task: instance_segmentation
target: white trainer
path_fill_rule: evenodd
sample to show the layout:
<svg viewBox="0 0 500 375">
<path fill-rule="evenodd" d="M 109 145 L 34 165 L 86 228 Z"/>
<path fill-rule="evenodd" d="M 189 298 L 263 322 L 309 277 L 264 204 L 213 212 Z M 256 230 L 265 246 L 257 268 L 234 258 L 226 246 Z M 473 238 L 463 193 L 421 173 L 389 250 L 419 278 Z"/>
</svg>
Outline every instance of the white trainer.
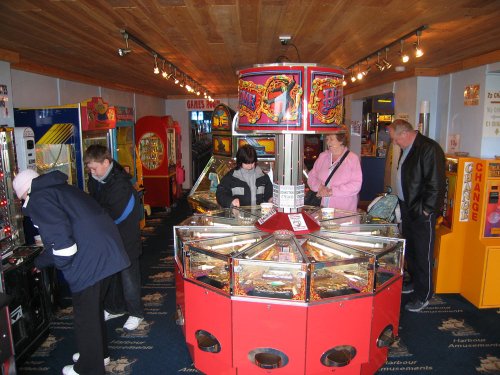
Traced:
<svg viewBox="0 0 500 375">
<path fill-rule="evenodd" d="M 104 320 L 106 321 L 123 316 L 125 314 L 112 314 L 104 310 Z"/>
<path fill-rule="evenodd" d="M 138 327 L 143 320 L 143 318 L 135 317 L 133 316 L 129 316 L 123 327 L 124 330 L 128 331 L 132 331 L 138 328 Z"/>
<path fill-rule="evenodd" d="M 73 362 L 76 363 L 78 360 L 80 356 L 80 353 L 78 352 L 76 353 L 74 353 L 72 357 Z M 106 357 L 105 359 L 104 357 L 104 364 L 105 366 L 109 365 L 110 361 L 110 357 Z"/>
<path fill-rule="evenodd" d="M 74 366 L 72 365 L 66 365 L 62 370 L 62 374 L 65 375 L 80 375 L 74 370 Z"/>
</svg>

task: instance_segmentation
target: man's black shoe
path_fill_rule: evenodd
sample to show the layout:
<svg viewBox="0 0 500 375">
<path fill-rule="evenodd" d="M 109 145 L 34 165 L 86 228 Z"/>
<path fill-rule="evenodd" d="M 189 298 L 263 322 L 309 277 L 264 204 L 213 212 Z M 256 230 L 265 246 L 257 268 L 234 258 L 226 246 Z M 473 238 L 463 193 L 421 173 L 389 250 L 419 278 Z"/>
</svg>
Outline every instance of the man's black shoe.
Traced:
<svg viewBox="0 0 500 375">
<path fill-rule="evenodd" d="M 402 294 L 410 294 L 410 293 L 414 292 L 414 287 L 412 283 L 403 283 L 402 290 Z"/>
<path fill-rule="evenodd" d="M 405 310 L 413 312 L 419 312 L 428 306 L 429 302 L 428 300 L 424 301 L 416 300 L 415 301 L 411 301 L 406 304 L 405 306 Z"/>
</svg>

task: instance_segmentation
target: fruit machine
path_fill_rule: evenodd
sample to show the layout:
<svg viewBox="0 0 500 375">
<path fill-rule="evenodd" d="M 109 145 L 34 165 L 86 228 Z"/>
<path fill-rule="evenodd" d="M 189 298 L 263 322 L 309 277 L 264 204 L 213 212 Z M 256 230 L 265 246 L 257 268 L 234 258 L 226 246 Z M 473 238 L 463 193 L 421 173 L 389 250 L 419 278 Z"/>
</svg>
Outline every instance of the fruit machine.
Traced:
<svg viewBox="0 0 500 375">
<path fill-rule="evenodd" d="M 210 159 L 192 188 L 188 196 L 188 201 L 194 210 L 200 212 L 205 212 L 213 210 L 217 210 L 221 208 L 216 199 L 215 193 L 219 183 L 226 173 L 236 166 L 235 160 L 237 149 L 245 144 L 251 144 L 256 150 L 258 158 L 258 164 L 264 172 L 269 174 L 272 181 L 272 167 L 275 155 L 275 144 L 274 135 L 268 134 L 264 134 L 254 135 L 236 132 L 232 127 L 235 114 L 234 110 L 224 104 L 219 104 L 214 109 L 211 120 L 212 128 L 212 143 L 213 155 Z"/>
<path fill-rule="evenodd" d="M 88 173 L 85 173 L 85 165 L 83 165 L 83 156 L 86 150 L 90 145 L 97 144 L 107 147 L 113 155 L 116 148 L 114 140 L 113 132 L 116 128 L 117 117 L 115 107 L 111 106 L 100 97 L 94 97 L 81 103 L 81 137 L 82 143 L 80 164 L 81 162 L 85 180 L 84 187 L 87 191 L 87 185 Z"/>
<path fill-rule="evenodd" d="M 42 250 L 42 246 L 26 246 L 23 226 L 23 216 L 21 210 L 21 201 L 16 198 L 12 185 L 12 181 L 17 171 L 13 136 L 16 128 L 3 128 L 0 132 L 0 156 L 1 160 L 0 181 L 0 212 L 1 226 L 0 243 L 2 258 L 2 276 L 1 280 L 2 292 L 8 296 L 8 313 L 10 317 L 9 335 L 11 335 L 14 351 L 16 355 L 15 360 L 18 365 L 35 350 L 48 335 L 49 324 L 52 308 L 51 296 L 55 287 L 55 279 L 52 270 L 38 271 L 34 265 L 34 259 Z M 31 133 L 25 134 L 26 129 L 22 129 L 22 142 L 18 142 L 19 148 L 26 146 L 28 152 L 33 152 L 32 142 L 23 143 L 27 139 L 33 141 Z M 2 307 L 0 311 L 0 328 L 6 322 L 2 319 L 6 310 Z M 0 339 L 1 354 L 8 353 L 3 341 Z M 31 166 L 33 163 L 32 156 L 26 160 Z"/>
<path fill-rule="evenodd" d="M 446 155 L 446 188 L 443 209 L 442 219 L 436 230 L 433 274 L 436 293 L 461 293 L 464 252 L 467 245 L 466 237 L 472 221 L 471 214 L 472 209 L 473 179 L 473 174 L 475 166 L 481 159 L 467 156 L 463 152 L 459 155 Z"/>
<path fill-rule="evenodd" d="M 139 119 L 136 124 L 135 135 L 135 140 L 143 170 L 143 178 L 145 191 L 144 202 L 152 207 L 163 207 L 169 210 L 175 201 L 175 197 L 174 193 L 177 186 L 176 176 L 177 158 L 177 152 L 176 148 L 181 146 L 176 143 L 175 129 L 173 125 L 173 120 L 171 116 L 146 116 Z"/>
<path fill-rule="evenodd" d="M 132 177 L 132 182 L 134 185 L 137 181 L 137 174 L 136 159 L 135 146 L 134 123 L 135 119 L 134 114 L 134 109 L 130 107 L 119 106 L 115 106 L 116 114 L 116 126 L 112 133 L 112 142 L 115 146 L 112 151 L 112 157 L 125 168 Z"/>
<path fill-rule="evenodd" d="M 14 147 L 9 128 L 3 128 L 0 132 L 0 223 L 0 248 L 2 259 L 0 266 L 0 374 L 11 375 L 16 374 L 16 367 L 14 353 L 14 347 L 9 305 L 12 299 L 6 292 L 5 288 L 3 264 L 13 253 L 15 245 L 13 237 L 11 220 L 13 219 L 11 207 L 17 205 L 20 207 L 20 202 L 14 196 L 14 192 L 12 186 L 12 180 L 15 169 Z"/>
<path fill-rule="evenodd" d="M 176 154 L 175 161 L 176 159 L 176 168 L 175 166 L 176 174 L 176 184 L 172 187 L 176 187 L 173 191 L 174 199 L 177 199 L 181 197 L 183 193 L 182 190 L 182 185 L 185 180 L 185 172 L 184 168 L 182 164 L 182 153 L 181 148 L 182 136 L 181 127 L 178 121 L 173 120 L 173 126 L 175 139 L 174 141 L 175 145 L 174 149 Z"/>
<path fill-rule="evenodd" d="M 472 175 L 470 214 L 470 225 L 467 229 L 467 235 L 465 239 L 465 245 L 462 274 L 462 280 L 461 295 L 479 308 L 500 308 L 500 204 L 499 200 L 500 190 L 500 157 L 493 159 L 482 159 L 475 163 Z"/>
<path fill-rule="evenodd" d="M 3 186 L 0 199 L 0 206 L 3 212 L 3 217 L 1 235 L 9 239 L 7 243 L 15 245 L 23 245 L 25 241 L 23 226 L 23 217 L 21 209 L 21 203 L 15 195 L 12 185 L 12 180 L 17 172 L 14 133 L 14 128 L 10 127 L 2 127 L 0 130 L 0 150 L 2 155 L 0 175 L 3 182 Z M 2 255 L 4 255 L 4 251 L 2 248 Z"/>
<path fill-rule="evenodd" d="M 405 242 L 393 228 L 374 227 L 388 224 L 368 214 L 304 206 L 303 159 L 303 135 L 346 132 L 342 124 L 342 89 L 343 69 L 334 67 L 321 67 L 314 64 L 273 64 L 256 66 L 239 71 L 239 115 L 234 125 L 238 135 L 258 135 L 275 133 L 275 158 L 273 164 L 273 202 L 271 206 L 265 205 L 223 209 L 211 212 L 195 214 L 174 228 L 174 246 L 177 271 L 175 288 L 181 288 L 176 300 L 183 319 L 186 342 L 196 368 L 203 373 L 264 375 L 273 372 L 287 374 L 373 374 L 386 362 L 389 348 L 398 333 Z M 249 228 L 239 232 L 235 228 Z"/>
<path fill-rule="evenodd" d="M 218 104 L 214 109 L 211 116 L 212 142 L 212 157 L 210 158 L 195 182 L 188 196 L 188 202 L 195 211 L 202 212 L 219 209 L 215 194 L 218 184 L 224 175 L 236 166 L 232 158 L 233 154 L 233 142 L 231 126 L 235 111 L 229 107 L 223 104 Z"/>
<path fill-rule="evenodd" d="M 68 176 L 68 183 L 83 188 L 84 184 L 84 174 L 82 162 L 80 124 L 80 104 L 73 104 L 71 105 L 41 108 L 14 108 L 15 127 L 24 127 L 28 126 L 32 128 L 35 135 L 35 155 L 37 171 L 41 174 L 55 170 L 59 170 Z"/>
</svg>

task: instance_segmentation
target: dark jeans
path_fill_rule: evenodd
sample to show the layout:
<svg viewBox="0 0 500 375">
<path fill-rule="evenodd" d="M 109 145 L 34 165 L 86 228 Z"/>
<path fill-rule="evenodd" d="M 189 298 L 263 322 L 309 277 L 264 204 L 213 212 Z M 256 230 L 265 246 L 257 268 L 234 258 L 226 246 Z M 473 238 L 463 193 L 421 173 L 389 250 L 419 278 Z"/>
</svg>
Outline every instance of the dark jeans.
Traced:
<svg viewBox="0 0 500 375">
<path fill-rule="evenodd" d="M 126 313 L 132 316 L 143 318 L 144 315 L 141 297 L 141 279 L 139 258 L 131 259 L 131 266 L 128 268 L 112 276 L 111 279 L 110 285 L 107 291 L 105 301 L 105 310 L 111 313 Z"/>
<path fill-rule="evenodd" d="M 77 293 L 73 293 L 72 297 L 73 303 L 74 325 L 77 349 L 80 354 L 78 362 L 74 365 L 74 369 L 78 374 L 85 375 L 105 375 L 103 359 L 109 356 L 107 341 L 106 327 L 104 322 L 103 309 L 103 293 L 107 288 L 108 279 L 105 279 Z"/>
<path fill-rule="evenodd" d="M 410 218 L 405 202 L 400 201 L 401 214 L 402 220 L 402 233 L 406 241 L 405 257 L 407 268 L 414 286 L 414 296 L 421 301 L 425 301 L 431 298 L 433 294 L 433 282 L 432 277 L 433 273 L 435 230 L 435 224 L 436 218 L 434 212 L 427 216 L 423 214 L 416 218 Z"/>
</svg>

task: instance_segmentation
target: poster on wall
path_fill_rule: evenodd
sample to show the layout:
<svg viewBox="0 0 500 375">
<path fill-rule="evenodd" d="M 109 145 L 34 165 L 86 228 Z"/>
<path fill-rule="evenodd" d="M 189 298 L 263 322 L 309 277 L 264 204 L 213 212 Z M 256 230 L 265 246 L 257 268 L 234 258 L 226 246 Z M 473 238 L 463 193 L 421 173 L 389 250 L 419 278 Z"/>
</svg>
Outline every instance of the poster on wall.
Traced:
<svg viewBox="0 0 500 375">
<path fill-rule="evenodd" d="M 486 88 L 485 99 L 483 131 L 483 137 L 496 137 L 500 138 L 500 90 L 498 89 L 500 86 L 500 77 L 496 76 L 488 76 L 486 82 Z"/>
<path fill-rule="evenodd" d="M 351 135 L 361 136 L 361 121 L 351 121 L 350 125 L 351 127 Z"/>
<path fill-rule="evenodd" d="M 448 136 L 448 143 L 447 152 L 451 154 L 453 154 L 458 151 L 460 150 L 460 134 L 452 134 Z"/>
<path fill-rule="evenodd" d="M 7 85 L 1 84 L 0 85 L 0 119 L 7 118 L 9 117 L 8 104 L 8 90 Z"/>
<path fill-rule="evenodd" d="M 469 85 L 465 87 L 464 94 L 464 105 L 467 106 L 474 106 L 479 105 L 480 84 L 475 84 L 473 85 Z"/>
</svg>

